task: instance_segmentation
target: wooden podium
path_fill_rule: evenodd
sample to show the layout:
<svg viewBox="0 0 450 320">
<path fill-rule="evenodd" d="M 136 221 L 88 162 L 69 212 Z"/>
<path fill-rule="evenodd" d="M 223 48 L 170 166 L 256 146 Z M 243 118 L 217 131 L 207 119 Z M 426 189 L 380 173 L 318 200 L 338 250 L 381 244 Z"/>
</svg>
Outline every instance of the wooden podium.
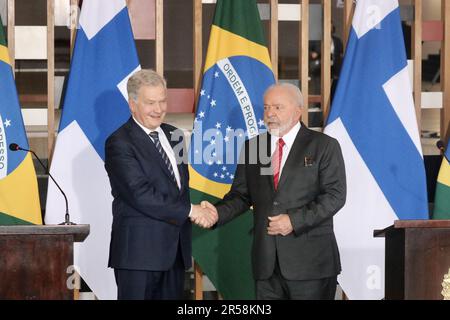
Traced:
<svg viewBox="0 0 450 320">
<path fill-rule="evenodd" d="M 386 237 L 385 254 L 385 300 L 406 300 L 413 299 L 442 300 L 442 283 L 445 274 L 449 272 L 450 264 L 450 220 L 396 220 L 393 226 L 381 231 L 375 231 L 375 236 L 382 236 Z"/>
<path fill-rule="evenodd" d="M 72 300 L 75 292 L 67 286 L 68 279 L 72 274 L 67 272 L 67 268 L 73 265 L 73 243 L 83 241 L 89 235 L 90 225 L 60 225 L 26 226 L 0 226 L 0 299 L 57 299 Z"/>
</svg>

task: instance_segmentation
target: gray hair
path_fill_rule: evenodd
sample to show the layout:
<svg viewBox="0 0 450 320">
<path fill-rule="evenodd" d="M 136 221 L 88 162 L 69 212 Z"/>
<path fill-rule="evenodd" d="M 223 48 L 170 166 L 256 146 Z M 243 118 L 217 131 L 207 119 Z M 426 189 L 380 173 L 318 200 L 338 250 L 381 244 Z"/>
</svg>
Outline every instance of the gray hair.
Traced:
<svg viewBox="0 0 450 320">
<path fill-rule="evenodd" d="M 127 90 L 129 98 L 130 98 L 136 101 L 137 99 L 139 89 L 143 86 L 147 86 L 156 87 L 161 86 L 167 88 L 166 80 L 160 75 L 155 71 L 151 69 L 143 69 L 136 72 L 128 79 L 127 84 Z"/>
<path fill-rule="evenodd" d="M 296 85 L 286 82 L 277 82 L 267 88 L 264 94 L 264 98 L 270 90 L 277 88 L 284 88 L 288 90 L 290 92 L 295 104 L 302 109 L 303 105 L 303 96 L 300 90 Z"/>
</svg>

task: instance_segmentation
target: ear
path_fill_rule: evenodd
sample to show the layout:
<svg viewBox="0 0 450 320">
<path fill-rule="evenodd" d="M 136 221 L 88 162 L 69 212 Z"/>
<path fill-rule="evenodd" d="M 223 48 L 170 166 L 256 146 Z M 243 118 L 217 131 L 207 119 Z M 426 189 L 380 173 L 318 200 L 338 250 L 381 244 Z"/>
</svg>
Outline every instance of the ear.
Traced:
<svg viewBox="0 0 450 320">
<path fill-rule="evenodd" d="M 134 113 L 136 109 L 136 101 L 135 101 L 131 98 L 129 98 L 128 101 L 129 106 L 131 113 Z"/>
<path fill-rule="evenodd" d="M 301 119 L 303 110 L 303 107 L 298 107 L 297 116 L 300 120 Z"/>
</svg>

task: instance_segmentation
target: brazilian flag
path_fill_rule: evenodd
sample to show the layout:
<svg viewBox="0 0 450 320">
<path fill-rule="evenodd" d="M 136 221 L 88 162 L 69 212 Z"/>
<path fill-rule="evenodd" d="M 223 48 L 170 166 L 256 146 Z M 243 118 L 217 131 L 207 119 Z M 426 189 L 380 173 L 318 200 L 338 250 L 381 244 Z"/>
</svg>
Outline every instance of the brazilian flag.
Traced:
<svg viewBox="0 0 450 320">
<path fill-rule="evenodd" d="M 23 151 L 12 152 L 8 147 L 10 143 L 15 143 L 24 148 L 28 148 L 28 144 L 19 103 L 13 75 L 13 71 L 11 66 L 2 23 L 0 18 L 0 225 L 27 224 L 42 224 L 41 212 L 36 175 L 32 160 L 31 155 Z"/>
<path fill-rule="evenodd" d="M 275 82 L 268 51 L 265 42 L 258 10 L 255 0 L 236 1 L 232 0 L 218 0 L 216 4 L 214 20 L 212 25 L 192 137 L 190 147 L 190 176 L 191 200 L 194 204 L 206 199 L 214 204 L 228 192 L 232 184 L 239 154 L 243 142 L 265 131 L 263 119 L 263 95 L 266 89 Z M 251 299 L 255 297 L 253 276 L 251 269 L 251 254 L 253 219 L 253 213 L 249 211 L 226 225 L 214 230 L 205 230 L 193 227 L 193 254 L 195 260 L 225 299 Z"/>
<path fill-rule="evenodd" d="M 450 139 L 446 151 L 445 155 L 442 162 L 438 176 L 436 187 L 435 196 L 434 208 L 433 213 L 433 219 L 450 219 L 450 164 L 447 159 L 450 159 Z"/>
</svg>

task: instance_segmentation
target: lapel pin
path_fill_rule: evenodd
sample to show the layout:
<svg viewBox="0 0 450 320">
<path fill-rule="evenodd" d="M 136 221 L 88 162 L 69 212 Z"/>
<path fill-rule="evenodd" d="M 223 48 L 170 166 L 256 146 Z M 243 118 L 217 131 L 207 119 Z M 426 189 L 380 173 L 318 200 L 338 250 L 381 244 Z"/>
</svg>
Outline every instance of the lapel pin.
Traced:
<svg viewBox="0 0 450 320">
<path fill-rule="evenodd" d="M 312 157 L 308 157 L 308 156 L 304 158 L 304 166 L 307 167 L 312 166 L 314 163 L 314 159 Z"/>
</svg>

